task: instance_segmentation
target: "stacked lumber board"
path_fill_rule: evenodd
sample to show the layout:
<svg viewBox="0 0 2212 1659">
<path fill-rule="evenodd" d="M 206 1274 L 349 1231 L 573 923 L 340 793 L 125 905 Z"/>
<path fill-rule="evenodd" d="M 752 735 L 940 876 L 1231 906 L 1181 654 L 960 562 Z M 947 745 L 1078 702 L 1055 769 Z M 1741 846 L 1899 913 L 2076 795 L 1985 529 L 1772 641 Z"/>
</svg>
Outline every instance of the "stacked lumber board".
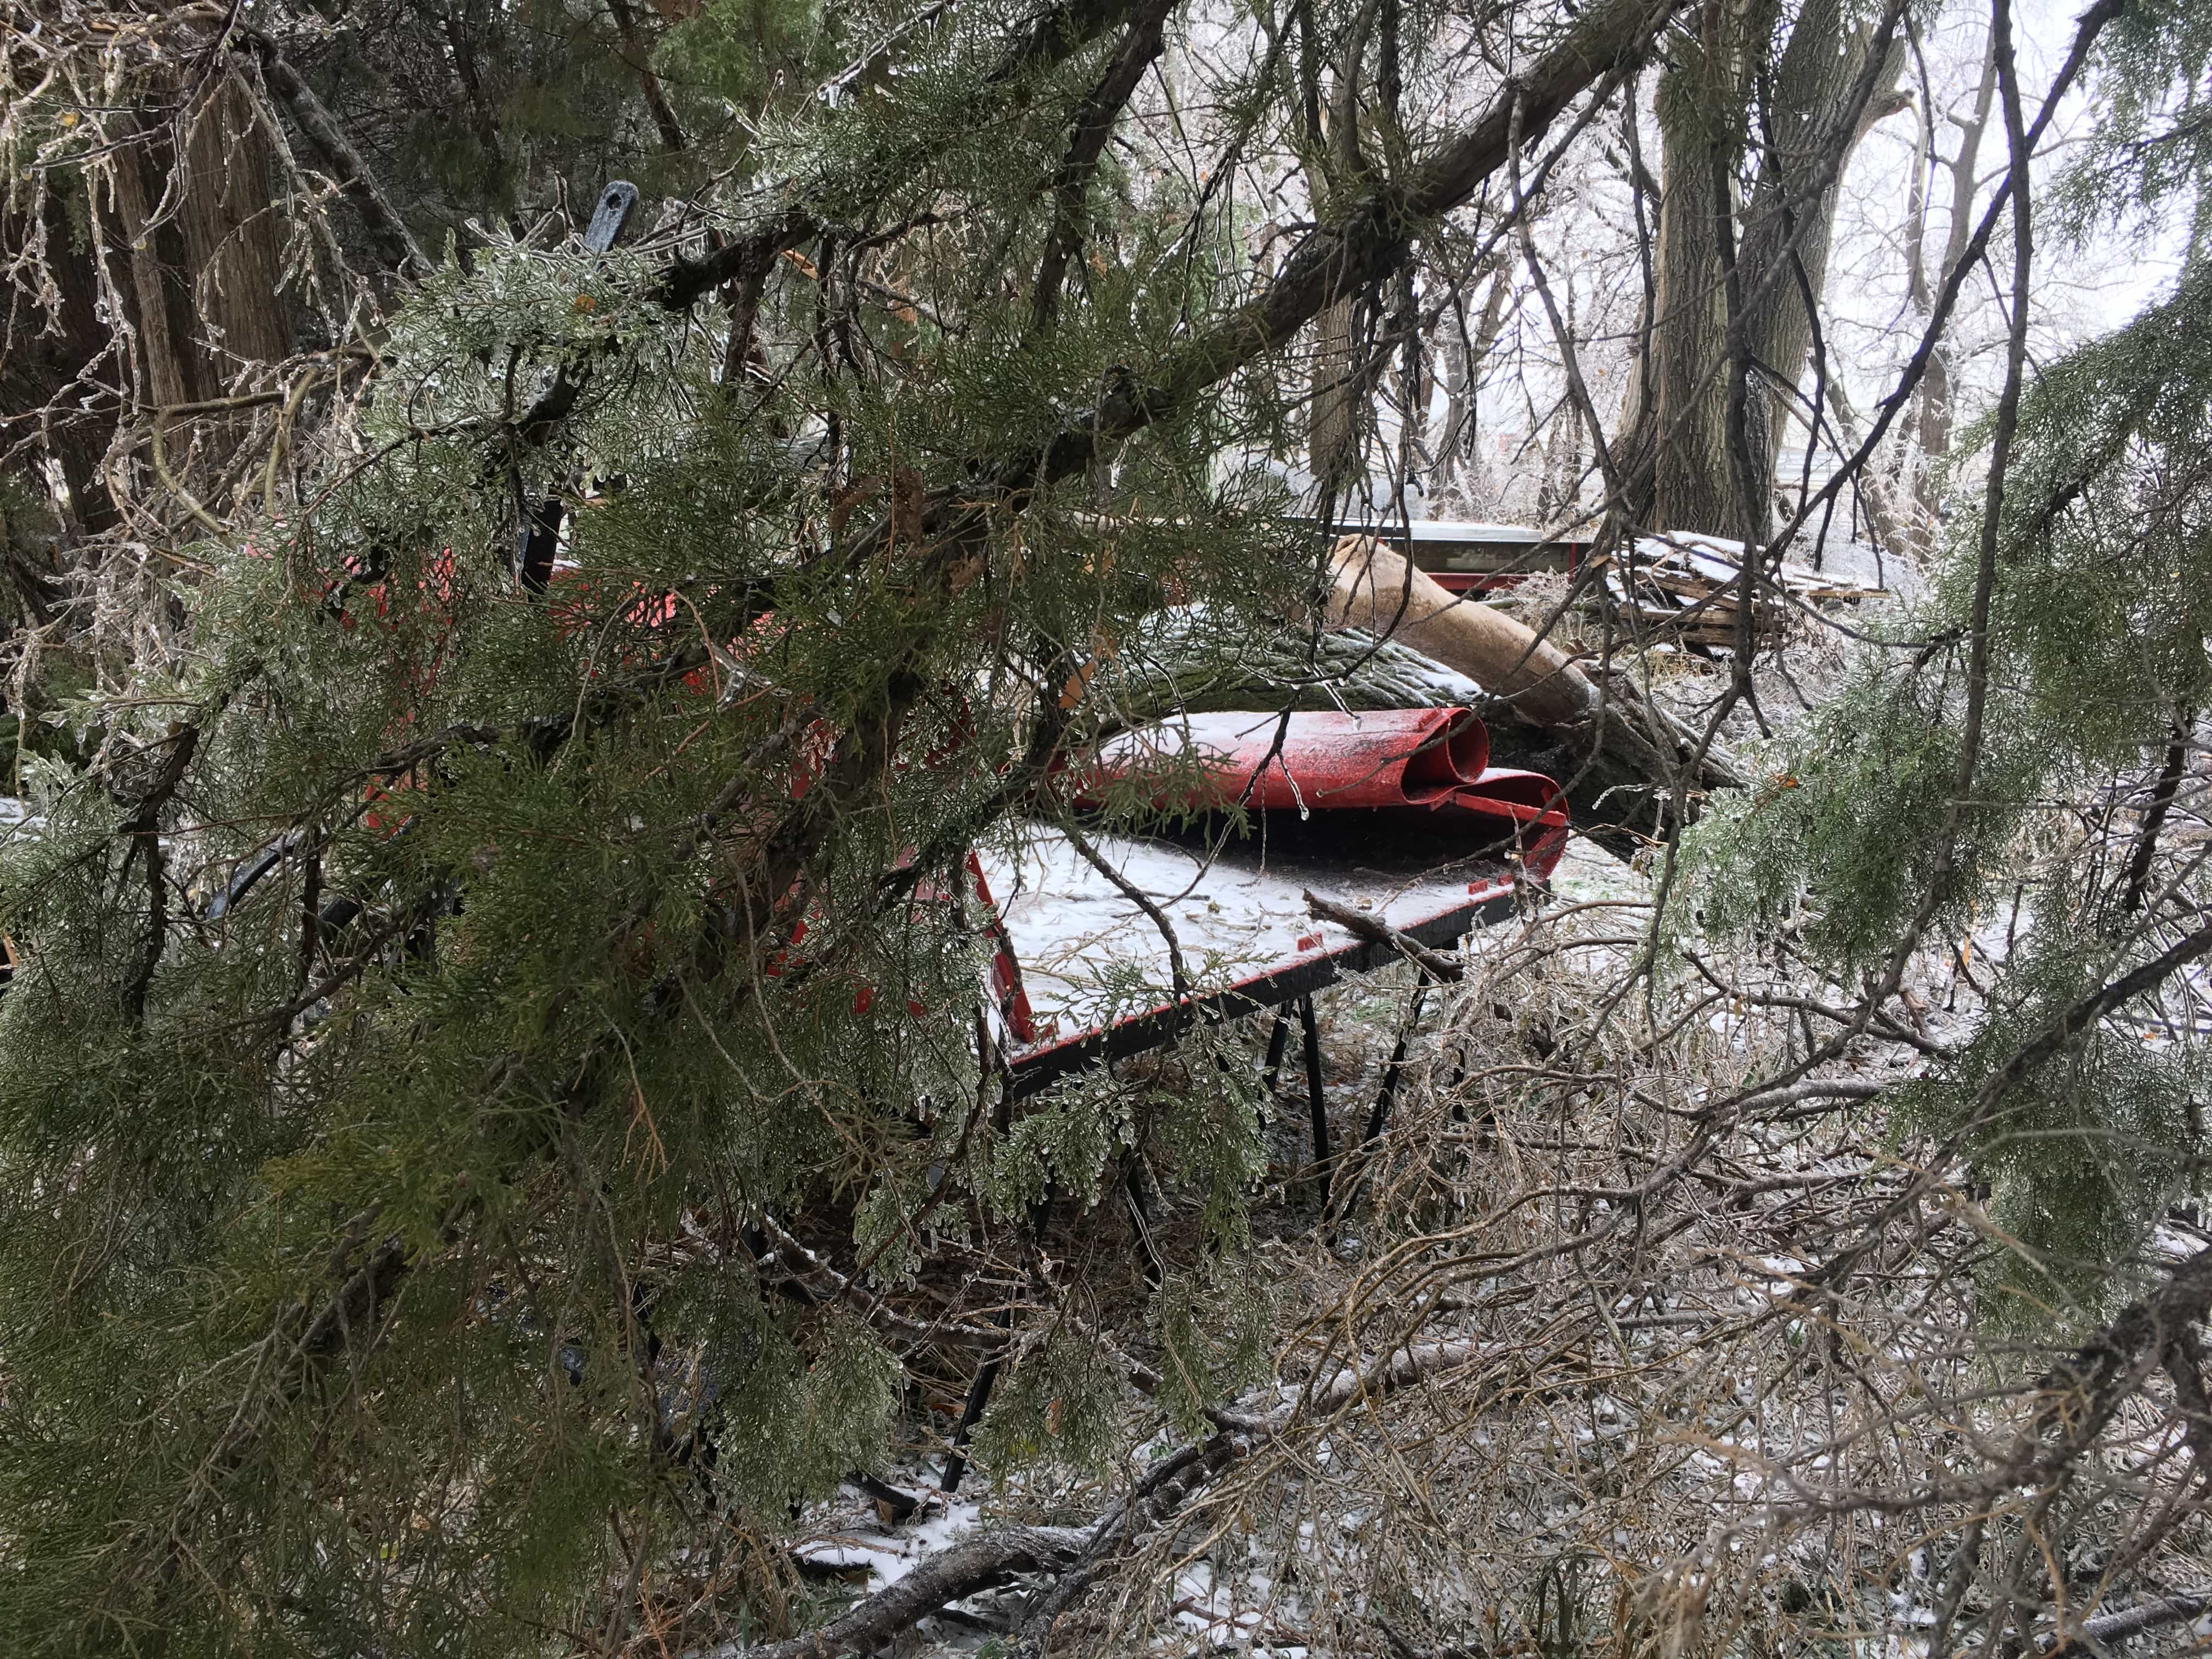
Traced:
<svg viewBox="0 0 2212 1659">
<path fill-rule="evenodd" d="M 1674 641 L 1713 648 L 1733 648 L 1737 643 L 1741 596 L 1741 543 L 1693 534 L 1639 538 L 1628 560 L 1607 554 L 1592 562 L 1604 572 L 1604 592 L 1622 629 L 1650 641 Z M 1778 566 L 1768 562 L 1761 574 L 1751 615 L 1755 650 L 1778 646 L 1802 606 L 1850 603 L 1880 596 L 1883 591 L 1838 580 L 1786 558 Z"/>
</svg>

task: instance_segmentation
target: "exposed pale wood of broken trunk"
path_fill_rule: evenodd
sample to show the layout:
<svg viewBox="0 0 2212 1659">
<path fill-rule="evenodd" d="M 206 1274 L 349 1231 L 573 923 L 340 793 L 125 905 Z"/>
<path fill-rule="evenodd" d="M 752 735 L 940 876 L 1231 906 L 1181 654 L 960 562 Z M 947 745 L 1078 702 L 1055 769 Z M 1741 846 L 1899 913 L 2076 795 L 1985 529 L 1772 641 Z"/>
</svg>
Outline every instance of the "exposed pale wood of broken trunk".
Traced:
<svg viewBox="0 0 2212 1659">
<path fill-rule="evenodd" d="M 1523 718 L 1539 726 L 1577 728 L 1591 722 L 1600 701 L 1597 688 L 1561 650 L 1498 609 L 1453 594 L 1370 537 L 1348 536 L 1338 541 L 1331 558 L 1332 590 L 1328 620 L 1331 628 L 1358 628 L 1380 638 L 1393 638 L 1468 676 L 1509 702 Z"/>
</svg>

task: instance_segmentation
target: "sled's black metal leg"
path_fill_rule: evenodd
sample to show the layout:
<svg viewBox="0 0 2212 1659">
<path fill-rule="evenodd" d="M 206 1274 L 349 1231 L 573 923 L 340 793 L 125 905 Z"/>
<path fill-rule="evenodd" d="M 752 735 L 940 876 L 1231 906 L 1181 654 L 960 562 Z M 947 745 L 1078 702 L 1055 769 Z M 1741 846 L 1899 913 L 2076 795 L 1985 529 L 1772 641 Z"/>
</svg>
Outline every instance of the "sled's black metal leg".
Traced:
<svg viewBox="0 0 2212 1659">
<path fill-rule="evenodd" d="M 1382 1085 L 1366 1123 L 1364 1133 L 1357 1152 L 1347 1160 L 1345 1188 L 1335 1210 L 1336 1219 L 1341 1223 L 1356 1211 L 1362 1195 L 1369 1154 L 1386 1128 L 1412 1036 L 1417 1030 L 1430 980 L 1425 972 L 1419 978 L 1405 1021 L 1401 1024 L 1390 1059 L 1385 1066 Z"/>
<path fill-rule="evenodd" d="M 1316 1164 L 1322 1170 L 1324 1188 L 1332 1153 L 1322 1073 L 1322 1056 L 1313 999 L 1309 995 L 1300 1000 L 1299 1008 L 1302 1024 L 1314 1152 Z"/>
<path fill-rule="evenodd" d="M 1425 973 L 1418 982 L 1407 1019 L 1400 1028 L 1390 1060 L 1385 1067 L 1382 1085 L 1368 1120 L 1363 1146 L 1370 1145 L 1379 1139 L 1386 1127 L 1412 1036 L 1417 1031 L 1429 981 Z"/>
<path fill-rule="evenodd" d="M 848 1478 L 871 1498 L 884 1507 L 889 1513 L 889 1519 L 895 1522 L 907 1519 L 921 1506 L 921 1497 L 895 1487 L 865 1472 L 855 1471 Z"/>
<path fill-rule="evenodd" d="M 1144 1188 L 1140 1158 L 1133 1152 L 1123 1160 L 1122 1185 L 1141 1260 L 1142 1271 L 1149 1289 L 1158 1290 L 1164 1278 L 1163 1267 L 1152 1238 L 1149 1203 Z"/>
<path fill-rule="evenodd" d="M 974 1377 L 960 1419 L 952 1436 L 951 1445 L 939 1482 L 940 1488 L 948 1494 L 956 1492 L 968 1465 L 965 1452 L 973 1429 L 986 1409 L 999 1372 L 1000 1360 L 995 1357 L 985 1361 Z M 1001 1310 L 996 1322 L 1003 1328 L 1011 1329 L 1011 1310 Z"/>
<path fill-rule="evenodd" d="M 1270 1035 L 1262 1075 L 1263 1087 L 1271 1097 L 1277 1089 L 1279 1073 L 1286 1047 L 1289 1030 L 1289 1014 L 1287 1007 L 1279 1007 L 1276 1011 Z"/>
</svg>

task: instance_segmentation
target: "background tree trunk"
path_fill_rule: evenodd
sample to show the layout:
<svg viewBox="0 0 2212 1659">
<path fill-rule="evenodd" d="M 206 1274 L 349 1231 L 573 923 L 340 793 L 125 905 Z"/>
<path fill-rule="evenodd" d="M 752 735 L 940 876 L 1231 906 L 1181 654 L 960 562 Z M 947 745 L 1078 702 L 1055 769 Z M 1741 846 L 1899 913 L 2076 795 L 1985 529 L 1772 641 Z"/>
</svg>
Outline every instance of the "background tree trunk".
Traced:
<svg viewBox="0 0 2212 1659">
<path fill-rule="evenodd" d="M 166 123 L 147 123 L 140 142 L 118 150 L 109 180 L 127 267 L 115 284 L 124 298 L 132 330 L 132 370 L 138 402 L 168 407 L 210 398 L 199 355 L 192 349 L 191 283 L 185 243 L 177 211 L 167 210 L 166 187 L 175 166 Z"/>
<path fill-rule="evenodd" d="M 1771 7 L 1762 1 L 1706 0 L 1694 15 L 1694 40 L 1678 44 L 1678 55 L 1660 78 L 1656 98 L 1664 185 L 1656 240 L 1650 374 L 1631 421 L 1631 475 L 1644 485 L 1629 515 L 1657 530 L 1723 530 L 1736 521 L 1726 451 L 1726 386 L 1717 368 L 1724 358 L 1726 320 L 1714 181 L 1717 168 L 1734 178 L 1743 160 L 1753 64 L 1774 27 Z"/>
<path fill-rule="evenodd" d="M 113 198 L 129 267 L 118 279 L 137 332 L 135 362 L 139 400 L 157 408 L 219 398 L 245 365 L 282 360 L 292 349 L 293 332 L 282 284 L 282 246 L 274 211 L 270 142 L 240 88 L 226 78 L 175 119 L 144 122 L 140 143 L 117 153 L 113 174 Z M 185 138 L 181 156 L 174 142 L 179 131 Z"/>
<path fill-rule="evenodd" d="M 1837 0 L 1808 0 L 1791 29 L 1770 88 L 1760 88 L 1757 67 L 1771 47 L 1777 22 L 1772 7 L 1708 0 L 1697 16 L 1697 36 L 1660 80 L 1656 98 L 1664 183 L 1655 251 L 1650 374 L 1625 415 L 1631 515 L 1650 529 L 1737 535 L 1747 520 L 1762 533 L 1771 519 L 1772 475 L 1784 423 L 1772 416 L 1794 404 L 1813 335 L 1797 272 L 1787 268 L 1793 246 L 1816 304 L 1823 293 L 1841 168 L 1825 191 L 1813 191 L 1841 112 L 1864 70 L 1872 33 Z M 1771 398 L 1754 398 L 1749 410 L 1753 501 L 1744 504 L 1729 463 L 1727 434 L 1729 391 L 1727 325 L 1719 203 L 1724 193 L 1743 223 L 1736 258 L 1751 350 L 1757 368 L 1772 376 Z M 1769 106 L 1768 133 L 1747 209 L 1735 204 L 1755 112 Z M 1844 142 L 1854 146 L 1869 122 L 1863 119 Z M 1869 117 L 1894 107 L 1877 100 Z"/>
<path fill-rule="evenodd" d="M 1771 93 L 1768 142 L 1741 243 L 1741 254 L 1751 349 L 1755 362 L 1773 377 L 1766 402 L 1766 442 L 1752 447 L 1762 529 L 1771 511 L 1781 442 L 1793 417 L 1810 432 L 1809 406 L 1797 396 L 1814 341 L 1814 310 L 1823 300 L 1842 171 L 1838 166 L 1825 189 L 1814 189 L 1827 161 L 1830 137 L 1864 72 L 1873 44 L 1871 26 L 1840 0 L 1806 0 L 1781 57 Z M 1905 64 L 1902 39 L 1893 41 L 1881 86 L 1846 139 L 1846 157 L 1876 121 L 1904 106 L 1885 94 Z"/>
<path fill-rule="evenodd" d="M 1926 155 L 1949 172 L 1951 188 L 1945 243 L 1936 281 L 1946 284 L 1965 256 L 1971 235 L 1979 148 L 1988 124 L 1996 86 L 1994 36 L 1984 50 L 1981 76 L 1971 116 L 1939 115 L 1932 106 L 1923 107 Z M 1937 477 L 1951 449 L 1954 400 L 1951 341 L 1938 342 L 1920 389 L 1917 423 L 1917 452 L 1911 462 L 1912 550 L 1924 562 L 1935 555 L 1941 519 Z M 1925 259 L 1925 202 L 1908 232 L 1908 291 L 1922 324 L 1933 313 L 1934 296 Z M 1938 143 L 1942 119 L 1960 129 L 1956 157 L 1942 158 Z"/>
<path fill-rule="evenodd" d="M 1360 399 L 1352 343 L 1354 301 L 1346 299 L 1325 309 L 1316 321 L 1309 420 L 1309 466 L 1315 478 L 1326 489 L 1341 498 L 1357 459 L 1360 436 Z"/>
<path fill-rule="evenodd" d="M 1477 410 L 1487 361 L 1503 330 L 1512 282 L 1502 248 L 1474 274 L 1488 277 L 1483 305 L 1470 337 L 1463 311 L 1449 311 L 1443 376 L 1447 398 L 1443 428 L 1434 447 L 1439 495 L 1466 476 L 1459 493 L 1465 497 L 1480 478 L 1480 467 L 1474 447 L 1478 434 Z"/>
<path fill-rule="evenodd" d="M 226 384 L 246 364 L 282 361 L 295 349 L 290 310 L 284 301 L 283 248 L 275 200 L 272 145 L 242 87 L 226 76 L 189 115 L 179 220 L 196 323 L 193 343 L 212 381 Z"/>
<path fill-rule="evenodd" d="M 1350 295 L 1324 308 L 1316 320 L 1309 429 L 1309 465 L 1324 495 L 1340 508 L 1354 491 L 1363 441 L 1372 425 L 1373 366 L 1361 360 L 1355 340 L 1362 321 L 1362 296 Z M 1364 9 L 1343 43 L 1323 129 L 1314 133 L 1308 164 L 1322 186 L 1321 202 L 1350 198 L 1365 179 L 1367 169 L 1361 141 L 1360 76 L 1375 10 Z"/>
<path fill-rule="evenodd" d="M 119 410 L 100 390 L 101 378 L 112 379 L 116 370 L 96 368 L 112 337 L 100 315 L 99 274 L 91 252 L 88 202 L 81 189 L 65 189 L 62 179 L 51 173 L 38 181 L 32 213 L 8 215 L 0 228 L 0 252 L 11 261 L 42 237 L 46 272 L 52 282 L 45 315 L 32 318 L 25 297 L 15 296 L 9 334 L 15 348 L 0 358 L 0 405 L 10 416 L 4 431 L 8 446 L 43 443 L 64 477 L 70 528 L 78 535 L 99 534 L 114 526 L 118 517 L 101 469 Z"/>
</svg>

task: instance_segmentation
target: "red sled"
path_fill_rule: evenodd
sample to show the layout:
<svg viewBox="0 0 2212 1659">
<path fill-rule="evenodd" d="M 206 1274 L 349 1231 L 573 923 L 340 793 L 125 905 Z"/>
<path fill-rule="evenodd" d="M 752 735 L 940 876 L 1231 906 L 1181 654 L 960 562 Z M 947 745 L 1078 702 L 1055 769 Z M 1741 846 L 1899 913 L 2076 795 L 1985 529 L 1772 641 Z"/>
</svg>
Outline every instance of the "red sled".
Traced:
<svg viewBox="0 0 2212 1659">
<path fill-rule="evenodd" d="M 1078 805 L 1097 805 L 1136 779 L 1173 780 L 1138 795 L 1188 817 L 1176 833 L 1086 836 L 1109 876 L 1048 824 L 1015 824 L 1010 847 L 979 854 L 971 867 L 1000 941 L 993 972 L 1017 1095 L 1030 1094 L 1076 1071 L 1167 1045 L 1199 1018 L 1231 1018 L 1285 1005 L 1339 979 L 1397 959 L 1395 951 L 1310 914 L 1308 890 L 1368 915 L 1425 945 L 1450 951 L 1468 931 L 1513 915 L 1523 888 L 1548 878 L 1564 848 L 1568 821 L 1559 786 L 1540 774 L 1488 767 L 1487 731 L 1472 711 L 1455 708 L 1328 714 L 1232 713 L 1185 715 L 1113 739 L 1076 792 Z M 1176 933 L 1188 994 L 1178 1000 L 1161 918 Z"/>
</svg>

